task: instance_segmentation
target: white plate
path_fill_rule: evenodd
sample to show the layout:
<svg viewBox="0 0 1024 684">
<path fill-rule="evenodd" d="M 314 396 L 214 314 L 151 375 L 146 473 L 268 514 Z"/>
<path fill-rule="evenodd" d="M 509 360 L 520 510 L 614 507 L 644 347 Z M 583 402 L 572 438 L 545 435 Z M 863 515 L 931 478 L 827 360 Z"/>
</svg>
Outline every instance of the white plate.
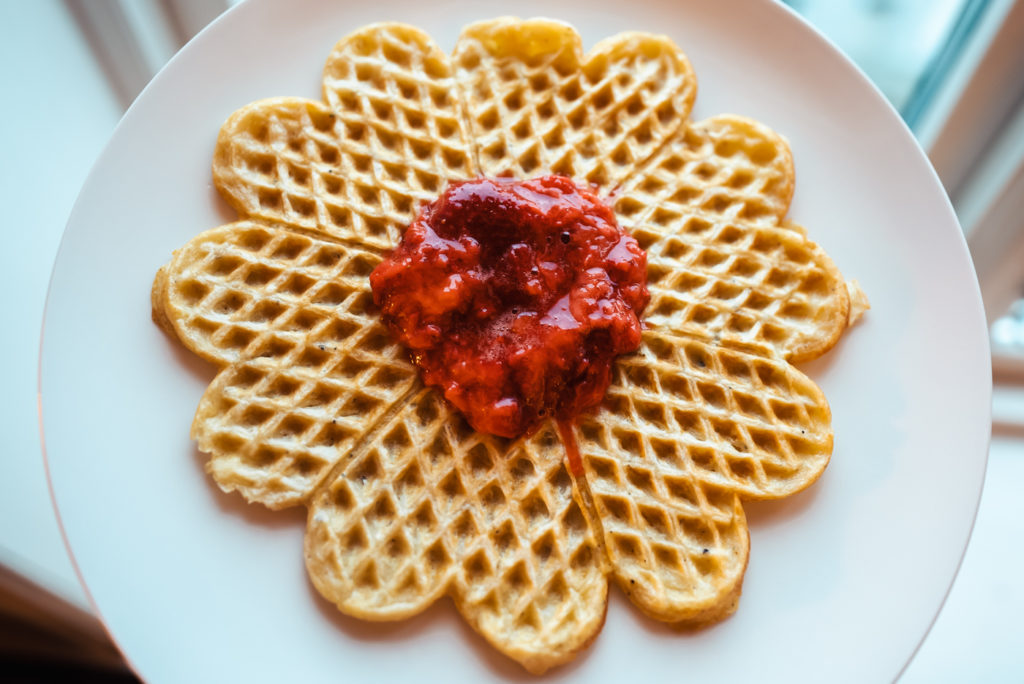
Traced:
<svg viewBox="0 0 1024 684">
<path fill-rule="evenodd" d="M 592 647 L 550 678 L 598 681 L 733 680 L 892 680 L 905 666 L 939 610 L 965 549 L 981 491 L 989 431 L 990 365 L 978 287 L 958 224 L 931 168 L 897 115 L 849 62 L 784 7 L 766 2 L 576 0 L 553 6 L 550 1 L 523 0 L 513 8 L 520 16 L 553 15 L 576 24 L 588 45 L 626 28 L 668 33 L 689 54 L 701 84 L 694 118 L 725 112 L 748 114 L 790 138 L 799 176 L 791 214 L 832 255 L 846 276 L 859 278 L 874 307 L 828 356 L 804 368 L 821 384 L 833 408 L 836 440 L 832 464 L 814 488 L 783 502 L 748 505 L 753 549 L 739 611 L 734 617 L 701 632 L 680 634 L 644 618 L 613 589 L 605 628 Z M 369 625 L 342 617 L 312 590 L 303 572 L 301 511 L 273 513 L 216 490 L 187 434 L 192 413 L 213 372 L 150 323 L 149 288 L 156 269 L 195 234 L 233 218 L 210 184 L 210 159 L 219 125 L 237 106 L 275 94 L 318 97 L 322 63 L 335 40 L 372 20 L 396 19 L 418 24 L 449 49 L 464 23 L 509 12 L 507 3 L 401 0 L 366 2 L 254 0 L 231 11 L 189 44 L 154 81 L 124 118 L 81 193 L 56 262 L 47 308 L 41 360 L 41 400 L 49 475 L 66 538 L 95 607 L 137 672 L 152 682 L 472 681 L 527 678 L 517 666 L 495 653 L 461 622 L 447 600 L 406 623 Z"/>
</svg>

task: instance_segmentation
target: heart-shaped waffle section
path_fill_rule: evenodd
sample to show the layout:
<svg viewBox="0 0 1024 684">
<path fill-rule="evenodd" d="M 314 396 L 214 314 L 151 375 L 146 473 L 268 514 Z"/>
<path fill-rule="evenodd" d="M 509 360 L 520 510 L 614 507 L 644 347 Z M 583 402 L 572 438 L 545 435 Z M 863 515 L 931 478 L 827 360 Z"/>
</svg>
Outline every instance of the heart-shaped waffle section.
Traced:
<svg viewBox="0 0 1024 684">
<path fill-rule="evenodd" d="M 350 615 L 373 620 L 403 619 L 449 594 L 466 620 L 491 643 L 534 673 L 566 661 L 598 634 L 610 577 L 652 618 L 702 624 L 735 610 L 750 547 L 741 500 L 782 497 L 810 485 L 824 470 L 833 448 L 829 409 L 819 389 L 788 362 L 818 356 L 833 346 L 848 323 L 849 299 L 837 268 L 800 228 L 784 220 L 793 190 L 793 164 L 786 141 L 756 122 L 733 116 L 687 121 L 697 84 L 685 56 L 667 38 L 630 32 L 605 40 L 584 57 L 576 31 L 559 22 L 503 18 L 466 27 L 450 60 L 423 32 L 400 24 L 369 25 L 337 43 L 324 70 L 325 103 L 284 97 L 252 103 L 231 116 L 220 132 L 214 159 L 214 184 L 244 220 L 201 233 L 158 272 L 152 291 L 154 320 L 220 369 L 201 401 L 191 430 L 219 487 L 274 508 L 303 504 L 309 509 L 305 551 L 310 578 L 322 595 Z M 482 175 L 530 176 L 555 172 L 597 184 L 649 256 L 648 328 L 639 352 L 619 359 L 603 408 L 573 428 L 582 458 L 583 474 L 571 475 L 552 423 L 515 442 L 475 433 L 421 380 L 374 314 L 367 275 L 396 242 L 422 202 L 433 200 L 449 181 Z"/>
<path fill-rule="evenodd" d="M 458 81 L 463 92 L 480 170 L 483 175 L 525 177 L 552 172 L 613 189 L 672 134 L 688 116 L 696 93 L 696 80 L 686 56 L 665 37 L 627 32 L 600 42 L 584 59 L 580 37 L 565 23 L 543 20 L 500 19 L 473 24 L 464 30 L 453 54 Z"/>
<path fill-rule="evenodd" d="M 394 619 L 418 613 L 442 594 L 451 594 L 461 614 L 492 644 L 536 672 L 551 666 L 553 653 L 567 658 L 594 637 L 604 621 L 607 589 L 606 571 L 590 528 L 576 500 L 555 430 L 549 425 L 529 438 L 514 442 L 478 433 L 450 411 L 439 394 L 427 388 L 381 426 L 363 447 L 351 453 L 339 472 L 311 501 L 306 541 L 307 568 L 319 591 L 346 613 L 369 620 Z"/>
<path fill-rule="evenodd" d="M 619 218 L 648 252 L 650 303 L 646 315 L 647 324 L 690 334 L 710 333 L 721 339 L 768 345 L 790 361 L 813 359 L 833 347 L 847 325 L 849 302 L 839 270 L 823 250 L 807 239 L 802 227 L 783 221 L 793 192 L 793 165 L 788 145 L 780 136 L 754 121 L 733 116 L 721 116 L 690 125 L 678 133 L 623 185 L 614 207 Z"/>
<path fill-rule="evenodd" d="M 449 180 L 470 178 L 476 174 L 449 59 L 423 31 L 398 24 L 383 24 L 364 28 L 337 43 L 324 67 L 324 103 L 296 98 L 277 98 L 253 103 L 235 112 L 221 128 L 213 163 L 214 185 L 242 217 L 267 220 L 280 225 L 319 230 L 334 237 L 390 250 L 415 215 L 419 202 L 433 200 Z"/>
</svg>

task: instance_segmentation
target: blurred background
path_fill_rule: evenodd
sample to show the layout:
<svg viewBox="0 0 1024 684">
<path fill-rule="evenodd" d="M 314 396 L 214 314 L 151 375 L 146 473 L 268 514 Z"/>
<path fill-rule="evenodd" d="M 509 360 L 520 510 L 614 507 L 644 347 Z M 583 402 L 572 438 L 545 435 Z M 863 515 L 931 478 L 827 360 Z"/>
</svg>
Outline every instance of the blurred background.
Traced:
<svg viewBox="0 0 1024 684">
<path fill-rule="evenodd" d="M 0 338 L 0 356 L 18 360 L 3 378 L 3 455 L 0 459 L 0 681 L 136 681 L 94 617 L 62 542 L 49 499 L 36 416 L 36 369 L 42 312 L 51 265 L 73 202 L 89 170 L 126 108 L 163 64 L 196 33 L 235 3 L 228 0 L 0 0 L 0 92 L 5 93 L 2 117 L 3 181 L 0 185 L 8 256 L 0 273 L 0 285 L 15 309 Z M 1017 655 L 1024 633 L 1017 615 L 1024 612 L 1024 587 L 1015 579 L 1024 557 L 1024 503 L 1015 485 L 1024 481 L 1024 0 L 791 0 L 787 3 L 856 62 L 894 105 L 927 152 L 956 209 L 978 274 L 991 333 L 994 378 L 993 437 L 985 488 L 975 530 L 959 576 L 933 630 L 902 677 L 903 682 L 1024 682 L 1024 659 Z"/>
</svg>

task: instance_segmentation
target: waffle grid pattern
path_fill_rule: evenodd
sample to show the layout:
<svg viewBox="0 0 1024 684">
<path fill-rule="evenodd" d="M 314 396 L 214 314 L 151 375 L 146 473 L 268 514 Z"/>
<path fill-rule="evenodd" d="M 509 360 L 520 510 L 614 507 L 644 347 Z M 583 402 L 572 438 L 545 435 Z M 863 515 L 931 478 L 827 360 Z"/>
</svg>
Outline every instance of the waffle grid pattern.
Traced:
<svg viewBox="0 0 1024 684">
<path fill-rule="evenodd" d="M 369 26 L 338 42 L 324 69 L 324 103 L 288 97 L 257 102 L 236 112 L 221 130 L 214 162 L 215 185 L 245 220 L 204 233 L 180 250 L 154 281 L 154 319 L 176 334 L 193 352 L 223 367 L 202 398 L 192 430 L 219 486 L 271 507 L 308 505 L 306 564 L 316 588 L 346 613 L 373 620 L 405 618 L 448 593 L 468 622 L 497 648 L 536 673 L 566 661 L 597 634 L 603 621 L 609 576 L 646 613 L 660 620 L 703 624 L 735 610 L 750 547 L 741 499 L 782 497 L 814 482 L 830 459 L 832 441 L 828 406 L 817 388 L 786 361 L 816 357 L 833 345 L 847 323 L 847 292 L 829 258 L 795 225 L 783 221 L 793 190 L 792 160 L 785 141 L 756 122 L 732 116 L 687 122 L 697 83 L 684 55 L 665 38 L 627 33 L 601 42 L 584 58 L 576 32 L 556 21 L 499 19 L 466 27 L 450 60 L 420 31 L 394 23 Z M 450 181 L 478 174 L 528 176 L 555 171 L 609 190 L 618 217 L 649 253 L 649 329 L 639 352 L 620 359 L 603 410 L 575 427 L 584 466 L 582 478 L 568 475 L 553 424 L 516 443 L 476 434 L 433 391 L 426 391 L 374 315 L 367 276 L 418 210 Z"/>
<path fill-rule="evenodd" d="M 204 232 L 175 254 L 165 286 L 164 307 L 183 341 L 198 355 L 228 367 L 218 375 L 202 398 L 192 430 L 201 450 L 212 455 L 209 467 L 219 485 L 276 508 L 301 503 L 326 471 L 355 443 L 364 431 L 410 391 L 417 378 L 404 353 L 370 311 L 372 300 L 367 276 L 381 258 L 375 253 L 270 226 L 241 222 Z"/>
<path fill-rule="evenodd" d="M 602 623 L 607 583 L 591 530 L 572 495 L 572 481 L 564 467 L 560 443 L 550 426 L 525 441 L 512 443 L 475 432 L 450 412 L 435 391 L 424 390 L 408 404 L 416 409 L 397 413 L 314 499 L 310 511 L 306 548 L 310 574 L 321 593 L 347 613 L 368 619 L 392 619 L 418 613 L 444 592 L 452 594 L 461 613 L 488 639 L 504 651 L 514 653 L 530 669 L 542 669 L 550 649 L 573 652 L 594 635 Z"/>
<path fill-rule="evenodd" d="M 547 170 L 608 188 L 614 188 L 686 121 L 695 96 L 696 82 L 686 57 L 668 40 L 647 34 L 625 33 L 597 44 L 584 63 L 580 38 L 571 27 L 551 20 L 507 20 L 485 21 L 466 27 L 453 54 L 478 152 L 480 171 L 487 176 L 528 177 Z"/>
<path fill-rule="evenodd" d="M 423 32 L 399 25 L 370 26 L 341 41 L 331 53 L 324 71 L 324 92 L 327 104 L 294 98 L 279 98 L 255 102 L 233 114 L 222 129 L 214 159 L 214 183 L 241 215 L 323 232 L 380 249 L 391 249 L 424 201 L 432 201 L 449 181 L 476 176 L 458 100 L 452 96 L 455 86 L 448 59 Z"/>
<path fill-rule="evenodd" d="M 648 253 L 648 284 L 652 299 L 644 316 L 649 326 L 693 334 L 709 332 L 723 339 L 770 346 L 786 356 L 816 356 L 816 348 L 829 341 L 846 325 L 842 299 L 836 297 L 832 289 L 841 284 L 829 259 L 816 246 L 791 229 L 735 222 L 713 223 L 692 215 L 673 232 L 652 243 Z"/>
<path fill-rule="evenodd" d="M 626 183 L 614 208 L 625 226 L 644 225 L 656 230 L 670 231 L 680 222 L 697 215 L 708 222 L 735 221 L 756 225 L 777 225 L 787 211 L 793 193 L 794 175 L 791 153 L 785 140 L 769 129 L 751 120 L 735 116 L 718 116 L 704 121 L 687 125 L 651 158 L 638 173 Z"/>
<path fill-rule="evenodd" d="M 588 480 L 602 524 L 606 547 L 617 579 L 644 612 L 666 621 L 703 620 L 732 611 L 736 604 L 722 599 L 738 591 L 747 560 L 748 538 L 739 499 L 778 498 L 802 489 L 818 477 L 827 464 L 831 448 L 829 409 L 816 385 L 788 364 L 759 349 L 734 349 L 691 337 L 680 338 L 665 332 L 647 332 L 639 353 L 620 359 L 602 414 L 581 421 L 579 441 Z"/>
<path fill-rule="evenodd" d="M 793 166 L 788 146 L 780 136 L 753 121 L 724 115 L 691 126 L 662 149 L 623 188 L 614 209 L 648 253 L 651 302 L 645 314 L 648 324 L 686 334 L 711 334 L 730 341 L 767 345 L 792 362 L 814 358 L 833 346 L 846 325 L 849 304 L 839 272 L 823 250 L 807 239 L 802 227 L 782 221 L 793 192 Z"/>
</svg>

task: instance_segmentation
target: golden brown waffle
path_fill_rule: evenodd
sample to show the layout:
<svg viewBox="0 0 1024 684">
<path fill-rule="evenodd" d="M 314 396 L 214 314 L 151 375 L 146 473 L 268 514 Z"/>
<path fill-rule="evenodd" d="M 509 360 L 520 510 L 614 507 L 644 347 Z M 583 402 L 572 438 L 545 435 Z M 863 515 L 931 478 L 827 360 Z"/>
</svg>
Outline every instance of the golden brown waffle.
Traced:
<svg viewBox="0 0 1024 684">
<path fill-rule="evenodd" d="M 311 503 L 306 540 L 307 567 L 318 590 L 344 612 L 367 620 L 395 619 L 418 613 L 445 592 L 452 595 L 460 612 L 491 643 L 536 673 L 566 660 L 594 637 L 604 621 L 607 587 L 606 572 L 592 533 L 575 499 L 556 433 L 549 425 L 530 438 L 513 442 L 477 433 L 451 411 L 435 391 L 423 390 L 401 411 L 382 424 L 361 448 L 356 449 Z"/>
<path fill-rule="evenodd" d="M 489 177 L 506 176 L 525 177 L 553 172 L 613 189 L 687 119 L 696 93 L 696 79 L 684 54 L 665 37 L 638 33 L 624 33 L 598 43 L 584 61 L 581 41 L 574 29 L 564 23 L 541 19 L 526 20 L 507 18 L 470 24 L 462 33 L 453 54 L 482 173 Z"/>
<path fill-rule="evenodd" d="M 620 359 L 602 414 L 582 419 L 579 429 L 579 446 L 615 580 L 640 608 L 657 620 L 703 622 L 733 612 L 747 560 L 748 540 L 740 499 L 777 498 L 805 488 L 823 472 L 831 452 L 830 412 L 823 395 L 813 382 L 765 348 L 730 346 L 699 337 L 679 337 L 671 333 L 649 331 L 638 353 Z"/>
<path fill-rule="evenodd" d="M 154 309 L 167 318 L 176 334 L 193 352 L 224 367 L 204 394 L 191 429 L 201 451 L 212 455 L 208 466 L 218 485 L 227 491 L 238 489 L 248 499 L 276 508 L 302 503 L 329 468 L 360 440 L 366 425 L 380 418 L 413 389 L 415 374 L 401 349 L 369 310 L 372 300 L 367 275 L 381 259 L 376 253 L 307 235 L 249 222 L 238 222 L 205 232 L 180 249 L 158 276 L 154 290 Z"/>
<path fill-rule="evenodd" d="M 648 253 L 651 302 L 644 317 L 648 324 L 690 334 L 706 331 L 724 340 L 769 345 L 791 361 L 813 359 L 833 347 L 847 324 L 849 301 L 840 273 L 826 253 L 807 239 L 804 229 L 782 221 L 793 193 L 793 165 L 788 146 L 780 136 L 754 121 L 733 116 L 721 116 L 684 128 L 622 187 L 614 207 L 624 227 L 628 227 Z"/>
<path fill-rule="evenodd" d="M 253 103 L 235 112 L 221 129 L 213 161 L 213 177 L 217 189 L 242 217 L 258 218 L 282 225 L 319 230 L 342 239 L 390 250 L 415 215 L 420 202 L 433 200 L 449 180 L 471 178 L 475 173 L 449 60 L 424 32 L 401 24 L 375 24 L 351 34 L 334 46 L 324 70 L 323 89 L 326 103 L 293 98 L 277 98 Z"/>
<path fill-rule="evenodd" d="M 214 158 L 215 185 L 245 220 L 205 232 L 180 249 L 154 279 L 153 319 L 220 370 L 201 400 L 192 431 L 218 485 L 273 508 L 303 504 L 310 510 L 304 551 L 310 578 L 322 595 L 350 615 L 372 620 L 396 620 L 420 612 L 441 596 L 450 595 L 466 620 L 498 649 L 537 673 L 570 659 L 601 630 L 609 577 L 648 615 L 663 621 L 701 623 L 724 617 L 736 608 L 750 547 L 741 500 L 784 497 L 811 484 L 826 467 L 833 447 L 829 408 L 819 389 L 788 362 L 816 357 L 834 345 L 849 321 L 850 296 L 833 262 L 786 215 L 793 190 L 793 164 L 786 141 L 757 122 L 733 116 L 688 122 L 697 82 L 684 55 L 667 38 L 629 32 L 600 42 L 585 58 L 576 32 L 560 22 L 503 18 L 466 27 L 450 60 L 421 31 L 398 24 L 373 24 L 341 40 L 331 53 L 324 74 L 324 102 L 287 98 L 259 101 L 234 113 L 221 130 Z M 571 476 L 552 423 L 515 442 L 476 433 L 420 380 L 373 313 L 368 275 L 424 202 L 434 200 L 448 181 L 483 175 L 535 176 L 553 171 L 598 184 L 612 199 L 618 218 L 648 252 L 650 300 L 641 350 L 619 359 L 602 410 L 575 425 L 584 472 Z"/>
</svg>

